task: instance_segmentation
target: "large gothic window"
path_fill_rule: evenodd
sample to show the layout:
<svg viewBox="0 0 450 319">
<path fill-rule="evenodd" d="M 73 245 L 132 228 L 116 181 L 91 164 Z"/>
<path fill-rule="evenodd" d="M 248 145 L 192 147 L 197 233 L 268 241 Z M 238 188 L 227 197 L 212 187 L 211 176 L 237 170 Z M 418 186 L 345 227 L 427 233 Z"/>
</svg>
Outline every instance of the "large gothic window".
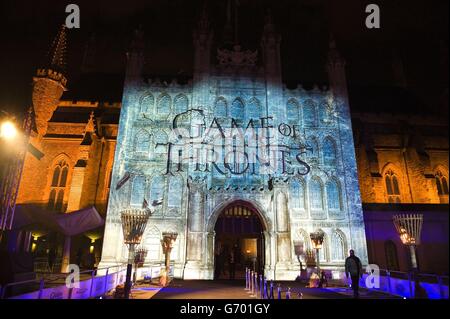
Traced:
<svg viewBox="0 0 450 319">
<path fill-rule="evenodd" d="M 149 94 L 148 94 L 141 99 L 140 106 L 140 112 L 146 114 L 151 114 L 154 106 L 154 99 L 153 95 Z"/>
<path fill-rule="evenodd" d="M 241 100 L 239 99 L 235 99 L 232 104 L 231 107 L 231 117 L 237 119 L 241 119 L 243 118 L 244 110 L 244 106 Z"/>
<path fill-rule="evenodd" d="M 188 99 L 185 95 L 181 94 L 177 96 L 176 96 L 174 100 L 174 105 L 175 113 L 178 114 L 185 112 L 188 108 Z"/>
<path fill-rule="evenodd" d="M 165 186 L 165 181 L 164 177 L 160 176 L 155 176 L 151 182 L 150 197 L 151 202 L 152 202 L 156 200 L 162 200 L 164 196 Z"/>
<path fill-rule="evenodd" d="M 326 187 L 327 197 L 327 201 L 328 209 L 331 210 L 341 210 L 342 204 L 341 196 L 340 192 L 340 188 L 337 182 L 333 180 L 327 182 Z"/>
<path fill-rule="evenodd" d="M 389 203 L 400 203 L 400 191 L 398 177 L 390 168 L 385 174 L 385 181 L 388 198 Z"/>
<path fill-rule="evenodd" d="M 135 141 L 135 150 L 137 153 L 146 154 L 149 152 L 150 148 L 150 135 L 147 131 L 143 130 L 141 130 L 136 134 Z"/>
<path fill-rule="evenodd" d="M 316 125 L 316 109 L 314 101 L 310 99 L 309 99 L 304 102 L 303 111 L 303 123 L 305 126 L 312 127 Z"/>
<path fill-rule="evenodd" d="M 157 115 L 166 115 L 170 113 L 171 109 L 171 97 L 166 94 L 164 94 L 160 96 L 158 100 L 157 111 Z"/>
<path fill-rule="evenodd" d="M 180 207 L 182 202 L 183 192 L 183 183 L 180 177 L 175 176 L 171 178 L 170 177 L 169 187 L 168 194 L 169 192 L 168 199 L 168 206 L 171 207 Z"/>
<path fill-rule="evenodd" d="M 255 98 L 252 98 L 249 102 L 247 108 L 247 115 L 249 119 L 259 119 L 261 116 L 261 106 L 259 100 Z"/>
<path fill-rule="evenodd" d="M 141 206 L 143 203 L 145 191 L 145 176 L 135 176 L 133 180 L 131 194 L 130 204 L 134 206 Z"/>
<path fill-rule="evenodd" d="M 310 185 L 310 201 L 311 209 L 318 210 L 323 210 L 323 190 L 322 185 L 319 179 L 315 178 L 311 180 Z"/>
<path fill-rule="evenodd" d="M 316 161 L 318 161 L 319 148 L 318 145 L 317 139 L 314 137 L 309 137 L 306 142 L 306 147 L 305 152 L 306 158 L 310 160 L 312 159 Z"/>
<path fill-rule="evenodd" d="M 449 190 L 447 178 L 443 175 L 441 171 L 437 171 L 435 175 L 435 179 L 437 187 L 438 195 L 442 196 L 445 195 L 449 195 Z"/>
<path fill-rule="evenodd" d="M 292 206 L 293 208 L 305 210 L 305 191 L 303 182 L 296 180 L 294 180 L 291 184 L 291 188 Z"/>
<path fill-rule="evenodd" d="M 68 174 L 69 166 L 65 160 L 60 160 L 55 166 L 53 170 L 52 180 L 51 183 L 48 204 L 48 209 L 57 211 L 61 212 L 63 207 L 63 203 L 65 190 L 67 182 L 67 178 Z"/>
<path fill-rule="evenodd" d="M 384 246 L 386 259 L 386 266 L 388 270 L 399 270 L 399 265 L 396 246 L 394 242 L 390 240 L 389 240 L 387 241 L 386 241 Z"/>
<path fill-rule="evenodd" d="M 325 139 L 323 147 L 323 159 L 324 165 L 331 166 L 335 167 L 336 163 L 336 149 L 335 142 L 329 137 Z"/>
<path fill-rule="evenodd" d="M 287 119 L 288 123 L 297 124 L 298 126 L 299 122 L 299 114 L 300 114 L 299 110 L 299 106 L 296 100 L 295 99 L 291 99 L 287 102 L 286 109 L 287 107 L 286 111 Z"/>
<path fill-rule="evenodd" d="M 335 232 L 334 230 L 331 240 L 331 256 L 333 261 L 345 261 L 346 243 L 345 236 L 341 231 L 337 230 Z"/>
<path fill-rule="evenodd" d="M 218 118 L 225 117 L 227 117 L 227 104 L 224 98 L 219 98 L 215 101 L 214 112 L 214 116 Z"/>
</svg>

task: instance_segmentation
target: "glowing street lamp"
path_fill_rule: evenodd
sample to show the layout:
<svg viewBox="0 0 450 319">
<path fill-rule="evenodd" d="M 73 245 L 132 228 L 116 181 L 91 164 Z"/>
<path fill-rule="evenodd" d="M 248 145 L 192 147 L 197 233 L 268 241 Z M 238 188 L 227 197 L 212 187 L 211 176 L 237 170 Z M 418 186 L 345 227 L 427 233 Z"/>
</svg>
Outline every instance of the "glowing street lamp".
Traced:
<svg viewBox="0 0 450 319">
<path fill-rule="evenodd" d="M 15 124 L 10 120 L 6 120 L 0 124 L 0 138 L 1 138 L 7 141 L 11 141 L 18 135 L 18 131 Z"/>
<path fill-rule="evenodd" d="M 124 238 L 124 242 L 129 248 L 128 260 L 126 278 L 124 297 L 128 300 L 131 287 L 131 279 L 132 267 L 134 263 L 135 257 L 135 246 L 139 245 L 141 241 L 144 232 L 150 215 L 145 209 L 129 209 L 122 211 L 121 216 L 122 226 Z"/>
<path fill-rule="evenodd" d="M 418 270 L 416 254 L 416 245 L 420 245 L 420 238 L 423 221 L 423 214 L 401 214 L 393 216 L 393 222 L 395 226 L 397 232 L 402 242 L 405 246 L 409 246 L 411 258 L 411 265 L 415 283 L 417 288 L 416 273 Z"/>
<path fill-rule="evenodd" d="M 317 231 L 309 234 L 312 242 L 312 245 L 316 252 L 316 256 L 317 262 L 316 261 L 318 275 L 320 276 L 320 262 L 319 251 L 322 247 L 323 242 L 325 233 L 323 231 L 319 230 Z"/>
</svg>

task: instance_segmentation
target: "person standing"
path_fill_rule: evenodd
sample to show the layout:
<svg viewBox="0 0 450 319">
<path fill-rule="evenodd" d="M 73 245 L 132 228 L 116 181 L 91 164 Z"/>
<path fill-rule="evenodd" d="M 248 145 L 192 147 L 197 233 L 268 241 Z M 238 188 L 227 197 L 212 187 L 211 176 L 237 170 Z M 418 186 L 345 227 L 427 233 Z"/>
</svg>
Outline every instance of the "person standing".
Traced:
<svg viewBox="0 0 450 319">
<path fill-rule="evenodd" d="M 349 250 L 350 256 L 346 258 L 345 265 L 345 269 L 346 277 L 351 277 L 352 287 L 354 295 L 354 298 L 359 298 L 359 279 L 363 277 L 362 265 L 360 259 L 356 256 L 355 255 L 354 250 Z"/>
</svg>

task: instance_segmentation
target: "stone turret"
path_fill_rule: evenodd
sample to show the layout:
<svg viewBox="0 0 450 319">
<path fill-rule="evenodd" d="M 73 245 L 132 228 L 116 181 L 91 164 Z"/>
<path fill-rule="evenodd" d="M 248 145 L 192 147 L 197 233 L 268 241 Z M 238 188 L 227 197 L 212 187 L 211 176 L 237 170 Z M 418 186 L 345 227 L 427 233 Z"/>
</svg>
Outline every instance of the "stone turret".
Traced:
<svg viewBox="0 0 450 319">
<path fill-rule="evenodd" d="M 48 122 L 57 106 L 64 91 L 66 91 L 67 80 L 66 75 L 66 27 L 63 25 L 59 31 L 49 51 L 46 61 L 37 71 L 33 81 L 32 101 L 35 114 L 35 120 L 36 126 L 39 136 L 44 136 L 47 130 Z"/>
</svg>

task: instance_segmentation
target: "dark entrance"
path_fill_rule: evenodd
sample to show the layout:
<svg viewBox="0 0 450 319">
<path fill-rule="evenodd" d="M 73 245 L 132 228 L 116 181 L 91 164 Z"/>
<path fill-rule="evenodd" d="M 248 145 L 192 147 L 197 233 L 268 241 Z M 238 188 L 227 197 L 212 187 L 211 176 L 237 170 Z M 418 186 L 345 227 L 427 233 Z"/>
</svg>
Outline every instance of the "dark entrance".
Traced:
<svg viewBox="0 0 450 319">
<path fill-rule="evenodd" d="M 223 210 L 217 220 L 215 227 L 215 279 L 233 279 L 233 271 L 235 272 L 234 279 L 240 279 L 245 278 L 245 268 L 248 267 L 257 271 L 259 275 L 263 273 L 264 263 L 264 243 L 263 226 L 260 219 L 259 214 L 253 206 L 245 202 L 234 202 Z"/>
</svg>

